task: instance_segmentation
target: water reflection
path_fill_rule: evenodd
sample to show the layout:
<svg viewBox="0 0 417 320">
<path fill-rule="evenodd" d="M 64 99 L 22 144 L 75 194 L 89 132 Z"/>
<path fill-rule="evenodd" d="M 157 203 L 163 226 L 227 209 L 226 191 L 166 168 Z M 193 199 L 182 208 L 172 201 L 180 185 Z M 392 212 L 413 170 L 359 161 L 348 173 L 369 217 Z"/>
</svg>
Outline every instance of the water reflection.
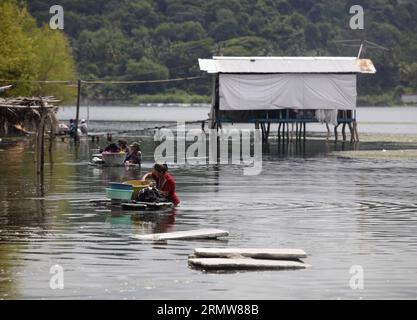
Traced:
<svg viewBox="0 0 417 320">
<path fill-rule="evenodd" d="M 331 156 L 332 151 L 349 150 L 376 150 L 388 146 L 398 148 L 416 148 L 415 142 L 388 143 L 384 142 L 336 143 L 314 137 L 303 143 L 282 144 L 273 139 L 263 149 L 263 170 L 261 176 L 243 176 L 243 167 L 236 165 L 174 165 L 170 168 L 177 182 L 178 193 L 182 201 L 181 207 L 166 211 L 125 212 L 120 209 L 90 205 L 88 199 L 104 197 L 108 182 L 137 179 L 153 165 L 153 136 L 125 134 L 129 142 L 141 139 L 144 153 L 143 169 L 101 168 L 88 165 L 92 152 L 106 143 L 58 141 L 54 144 L 52 154 L 47 157 L 45 171 L 45 197 L 36 197 L 33 144 L 30 140 L 1 142 L 0 150 L 0 297 L 64 298 L 209 298 L 251 299 L 286 298 L 372 298 L 391 297 L 414 298 L 417 290 L 414 257 L 417 253 L 417 190 L 415 186 L 417 167 L 415 161 L 397 160 L 357 160 Z M 226 247 L 300 247 L 309 253 L 308 261 L 314 268 L 301 272 L 263 272 L 211 275 L 188 268 L 187 257 L 198 246 Z M 226 229 L 230 232 L 229 242 L 171 241 L 161 246 L 133 240 L 131 234 L 157 233 L 210 227 Z M 66 289 L 60 292 L 49 290 L 49 267 L 57 262 L 66 270 Z M 366 275 L 366 291 L 354 292 L 349 288 L 349 270 L 352 264 L 364 265 Z"/>
</svg>

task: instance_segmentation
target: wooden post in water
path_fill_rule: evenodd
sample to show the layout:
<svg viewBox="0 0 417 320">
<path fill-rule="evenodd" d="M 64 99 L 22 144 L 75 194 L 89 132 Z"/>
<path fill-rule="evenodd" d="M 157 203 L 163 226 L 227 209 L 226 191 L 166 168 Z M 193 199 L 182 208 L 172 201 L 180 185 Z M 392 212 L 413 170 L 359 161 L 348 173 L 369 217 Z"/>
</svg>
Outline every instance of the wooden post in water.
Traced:
<svg viewBox="0 0 417 320">
<path fill-rule="evenodd" d="M 355 138 L 355 142 L 359 142 L 359 137 L 357 127 L 357 125 L 356 118 L 353 122 L 353 127 Z"/>
<path fill-rule="evenodd" d="M 279 143 L 281 139 L 281 131 L 280 133 L 281 129 L 281 125 L 282 125 L 280 121 L 278 124 L 278 128 L 277 132 L 278 136 L 277 135 L 278 141 Z"/>
<path fill-rule="evenodd" d="M 304 122 L 303 125 L 303 138 L 305 142 L 306 139 L 306 122 Z"/>
<path fill-rule="evenodd" d="M 298 123 L 297 120 L 294 124 L 293 122 L 293 126 L 295 127 L 294 134 L 295 132 L 295 140 L 297 144 L 298 136 L 298 131 L 297 133 L 298 129 Z"/>
<path fill-rule="evenodd" d="M 287 122 L 287 143 L 291 142 L 290 141 L 290 124 L 291 123 Z"/>
<path fill-rule="evenodd" d="M 81 92 L 81 81 L 82 80 L 78 79 L 77 84 L 77 100 L 76 113 L 75 126 L 75 130 L 74 141 L 77 141 L 78 137 L 78 131 L 79 113 L 80 106 Z"/>
<path fill-rule="evenodd" d="M 39 109 L 40 119 L 39 123 L 37 127 L 36 144 L 36 163 L 37 185 L 38 196 L 43 196 L 44 169 L 44 143 L 45 123 L 47 116 L 47 111 L 43 106 Z"/>
<path fill-rule="evenodd" d="M 344 122 L 342 126 L 342 133 L 343 141 L 346 141 L 346 123 Z"/>
<path fill-rule="evenodd" d="M 351 138 L 350 141 L 351 143 L 355 142 L 355 139 L 353 129 L 352 122 L 349 122 L 348 125 L 350 133 Z"/>
<path fill-rule="evenodd" d="M 340 123 L 338 123 L 334 128 L 335 141 L 337 142 L 338 140 L 338 135 L 337 128 L 339 127 Z"/>
</svg>

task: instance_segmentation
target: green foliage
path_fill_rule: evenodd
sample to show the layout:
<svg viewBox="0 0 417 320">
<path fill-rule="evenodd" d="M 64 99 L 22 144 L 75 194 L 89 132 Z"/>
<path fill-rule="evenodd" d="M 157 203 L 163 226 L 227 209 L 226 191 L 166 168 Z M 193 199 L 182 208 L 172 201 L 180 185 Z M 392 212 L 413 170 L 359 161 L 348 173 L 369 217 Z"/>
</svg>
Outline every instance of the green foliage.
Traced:
<svg viewBox="0 0 417 320">
<path fill-rule="evenodd" d="M 210 103 L 211 101 L 210 97 L 202 95 L 190 94 L 182 90 L 174 90 L 174 91 L 156 94 L 144 94 L 137 96 L 133 97 L 132 101 L 138 104 L 143 103 L 176 103 L 193 104 Z"/>
<path fill-rule="evenodd" d="M 35 20 L 31 18 L 26 10 L 18 8 L 14 1 L 8 1 L 0 3 L 0 55 L 1 59 L 0 66 L 0 79 L 36 80 L 37 71 L 39 67 L 36 55 L 34 51 L 35 43 L 31 36 L 34 32 L 35 26 Z M 26 83 L 22 83 L 8 93 L 19 94 L 24 94 L 30 91 L 30 86 Z"/>
<path fill-rule="evenodd" d="M 417 9 L 417 1 L 371 0 L 366 1 L 344 0 L 181 0 L 59 0 L 65 11 L 65 32 L 70 39 L 77 65 L 78 72 L 83 79 L 94 79 L 98 78 L 119 80 L 132 79 L 159 79 L 194 76 L 199 74 L 197 59 L 220 55 L 240 56 L 244 55 L 291 56 L 317 55 L 356 56 L 359 48 L 339 46 L 333 40 L 350 39 L 367 39 L 389 48 L 389 51 L 365 50 L 364 56 L 373 59 L 378 72 L 375 76 L 360 76 L 359 94 L 380 96 L 384 94 L 396 97 L 402 88 L 407 92 L 417 91 L 417 68 L 415 64 L 417 53 L 417 20 L 415 16 Z M 28 62 L 33 60 L 33 37 L 24 36 L 34 30 L 34 20 L 22 11 L 17 30 L 15 25 L 9 21 L 14 14 L 9 7 L 0 23 L 1 43 L 9 44 L 0 48 L 1 56 L 9 57 L 6 65 L 1 66 L 2 76 L 28 78 L 37 78 L 39 66 Z M 163 85 L 107 86 L 93 86 L 84 93 L 91 97 L 133 96 L 139 94 L 167 93 L 174 89 L 193 94 L 210 96 L 211 80 L 208 76 L 204 81 Z M 36 17 L 39 25 L 50 22 L 49 7 L 55 3 L 51 0 L 27 0 L 30 12 Z M 350 30 L 349 25 L 349 7 L 360 3 L 365 9 L 365 30 Z M 15 3 L 15 0 L 2 0 L 3 3 Z"/>
<path fill-rule="evenodd" d="M 62 32 L 51 30 L 47 27 L 38 28 L 35 21 L 24 7 L 18 5 L 17 1 L 13 0 L 4 0 L 0 5 L 0 79 L 9 80 L 20 80 L 13 89 L 7 93 L 11 95 L 54 95 L 59 98 L 65 100 L 70 99 L 74 94 L 74 90 L 66 86 L 60 85 L 37 85 L 24 81 L 67 80 L 73 80 L 75 69 L 70 47 L 66 37 Z"/>
</svg>

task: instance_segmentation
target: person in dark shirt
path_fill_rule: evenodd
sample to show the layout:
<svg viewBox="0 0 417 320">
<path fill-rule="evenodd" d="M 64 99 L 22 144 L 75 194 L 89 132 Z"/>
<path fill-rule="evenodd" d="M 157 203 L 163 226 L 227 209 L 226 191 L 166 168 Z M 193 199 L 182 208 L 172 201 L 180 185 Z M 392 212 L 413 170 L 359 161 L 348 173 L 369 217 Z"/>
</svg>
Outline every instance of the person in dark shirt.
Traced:
<svg viewBox="0 0 417 320">
<path fill-rule="evenodd" d="M 130 152 L 127 156 L 125 162 L 126 164 L 135 165 L 140 165 L 141 163 L 142 153 L 141 155 L 140 144 L 137 142 L 135 142 L 130 145 Z"/>
<path fill-rule="evenodd" d="M 75 135 L 76 128 L 75 123 L 73 119 L 70 119 L 70 121 L 68 133 L 71 138 L 73 138 Z"/>
<path fill-rule="evenodd" d="M 119 146 L 114 143 L 109 144 L 106 148 L 102 149 L 100 149 L 100 153 L 106 152 L 115 153 L 119 153 L 121 151 L 119 147 Z"/>
</svg>

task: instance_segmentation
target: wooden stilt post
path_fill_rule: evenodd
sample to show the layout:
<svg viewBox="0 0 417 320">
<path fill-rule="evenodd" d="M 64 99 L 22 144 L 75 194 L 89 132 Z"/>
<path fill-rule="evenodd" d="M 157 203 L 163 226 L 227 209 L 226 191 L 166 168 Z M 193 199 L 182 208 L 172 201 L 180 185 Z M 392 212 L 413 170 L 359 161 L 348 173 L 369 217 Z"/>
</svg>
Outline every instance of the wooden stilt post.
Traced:
<svg viewBox="0 0 417 320">
<path fill-rule="evenodd" d="M 285 127 L 286 125 L 284 121 L 282 124 L 282 133 L 283 143 L 285 140 Z"/>
<path fill-rule="evenodd" d="M 335 126 L 334 131 L 335 137 L 335 141 L 338 141 L 338 134 L 337 129 L 340 124 L 339 123 Z"/>
<path fill-rule="evenodd" d="M 326 123 L 327 135 L 327 142 L 329 140 L 330 136 L 330 128 L 328 123 L 326 121 L 325 125 Z"/>
<path fill-rule="evenodd" d="M 306 140 L 306 122 L 304 122 L 303 125 L 303 139 Z"/>
<path fill-rule="evenodd" d="M 296 122 L 296 141 L 298 141 L 300 136 L 299 133 L 299 124 L 300 123 Z"/>
<path fill-rule="evenodd" d="M 357 114 L 355 109 L 354 114 L 354 116 L 353 127 L 355 135 L 355 141 L 358 142 L 359 142 L 359 137 L 357 127 L 357 120 L 356 122 Z"/>
<path fill-rule="evenodd" d="M 294 129 L 294 122 L 291 123 L 291 128 L 290 137 L 291 143 L 293 141 Z"/>
<path fill-rule="evenodd" d="M 351 122 L 349 122 L 348 125 L 350 133 L 351 138 L 350 141 L 352 144 L 355 140 L 354 134 L 353 130 L 353 127 Z"/>
<path fill-rule="evenodd" d="M 270 133 L 271 124 L 272 123 L 268 122 L 266 130 L 266 143 L 270 142 L 269 141 L 269 137 Z"/>
<path fill-rule="evenodd" d="M 291 123 L 287 122 L 287 142 L 290 142 L 290 124 Z"/>
<path fill-rule="evenodd" d="M 77 141 L 78 139 L 78 131 L 79 113 L 80 106 L 81 92 L 81 81 L 82 80 L 78 79 L 77 86 L 77 100 L 76 113 L 75 126 L 75 130 L 74 141 Z"/>
<path fill-rule="evenodd" d="M 281 122 L 278 123 L 278 128 L 277 132 L 278 134 L 277 139 L 278 137 L 278 143 L 280 141 L 281 137 L 280 131 L 281 129 Z"/>
<path fill-rule="evenodd" d="M 343 141 L 346 141 L 346 123 L 344 122 L 342 126 L 342 133 Z"/>
<path fill-rule="evenodd" d="M 265 141 L 265 130 L 264 125 L 261 121 L 259 124 L 260 125 L 261 133 L 262 143 L 266 142 Z"/>
<path fill-rule="evenodd" d="M 44 143 L 45 123 L 47 115 L 46 109 L 40 107 L 39 111 L 40 115 L 40 121 L 37 127 L 36 144 L 36 163 L 37 185 L 37 190 L 38 196 L 43 196 L 43 192 L 44 188 L 43 189 L 44 175 L 44 147 L 45 147 Z"/>
<path fill-rule="evenodd" d="M 50 128 L 49 137 L 49 152 L 52 152 L 53 140 L 55 139 L 56 133 L 56 128 L 55 128 L 53 119 L 51 115 L 50 114 L 48 115 L 49 119 Z"/>
<path fill-rule="evenodd" d="M 357 123 L 355 119 L 353 122 L 353 126 L 355 138 L 356 143 L 357 142 L 359 142 L 359 137 L 357 127 Z"/>
</svg>

